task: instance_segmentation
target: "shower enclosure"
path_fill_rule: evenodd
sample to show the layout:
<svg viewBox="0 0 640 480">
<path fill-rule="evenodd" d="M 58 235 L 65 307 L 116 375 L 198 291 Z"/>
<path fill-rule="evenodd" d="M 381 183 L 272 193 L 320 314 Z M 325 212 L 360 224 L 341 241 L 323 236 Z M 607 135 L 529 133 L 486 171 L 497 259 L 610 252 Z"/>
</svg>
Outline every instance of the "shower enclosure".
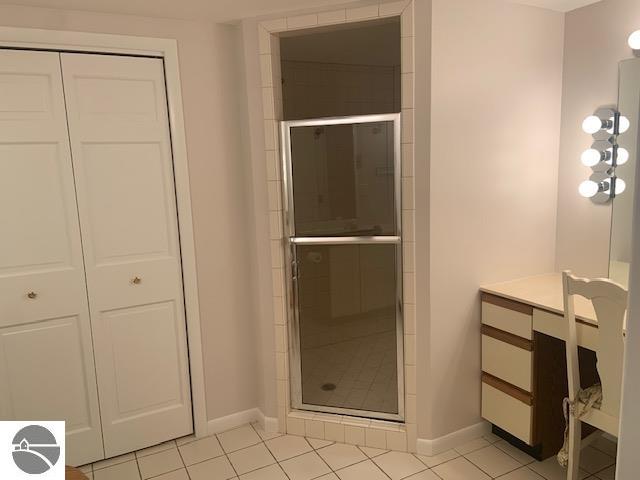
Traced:
<svg viewBox="0 0 640 480">
<path fill-rule="evenodd" d="M 290 334 L 292 353 L 290 359 L 292 408 L 401 421 L 404 417 L 402 293 L 402 250 L 400 212 L 400 114 L 383 114 L 281 122 L 285 195 L 285 230 L 288 241 L 286 260 L 290 266 L 287 278 L 292 295 L 289 302 Z"/>
</svg>

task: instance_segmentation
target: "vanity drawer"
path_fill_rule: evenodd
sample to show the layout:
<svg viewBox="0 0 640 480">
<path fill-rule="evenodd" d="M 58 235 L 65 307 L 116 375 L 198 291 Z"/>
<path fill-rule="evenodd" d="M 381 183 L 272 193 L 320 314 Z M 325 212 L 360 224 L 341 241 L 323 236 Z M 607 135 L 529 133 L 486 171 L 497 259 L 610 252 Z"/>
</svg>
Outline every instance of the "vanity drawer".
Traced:
<svg viewBox="0 0 640 480">
<path fill-rule="evenodd" d="M 533 308 L 523 304 L 489 294 L 483 294 L 482 299 L 482 323 L 529 340 L 533 339 L 532 328 L 532 322 Z"/>
<path fill-rule="evenodd" d="M 552 313 L 534 308 L 533 317 L 533 323 L 536 331 L 561 340 L 565 340 L 567 329 L 567 323 L 563 315 Z M 597 351 L 598 347 L 598 330 L 596 326 L 587 324 L 578 320 L 576 326 L 578 340 L 578 344 L 590 350 Z"/>
<path fill-rule="evenodd" d="M 529 445 L 533 445 L 532 430 L 532 424 L 533 408 L 529 397 L 528 403 L 525 398 L 516 398 L 502 390 L 509 390 L 509 385 L 500 386 L 500 382 L 490 379 L 486 379 L 483 374 L 482 393 L 482 417 L 488 421 L 504 430 L 523 441 Z M 487 383 L 489 380 L 491 384 Z"/>
<path fill-rule="evenodd" d="M 528 392 L 532 392 L 532 385 L 533 355 L 532 351 L 505 342 L 487 335 L 483 331 L 482 340 L 482 370 L 494 376 L 520 388 Z"/>
</svg>

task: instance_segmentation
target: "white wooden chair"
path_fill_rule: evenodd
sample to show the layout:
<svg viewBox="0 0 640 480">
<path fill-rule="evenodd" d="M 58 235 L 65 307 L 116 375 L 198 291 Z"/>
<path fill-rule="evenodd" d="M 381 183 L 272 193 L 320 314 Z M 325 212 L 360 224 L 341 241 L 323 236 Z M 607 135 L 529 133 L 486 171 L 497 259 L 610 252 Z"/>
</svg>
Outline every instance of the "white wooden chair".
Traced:
<svg viewBox="0 0 640 480">
<path fill-rule="evenodd" d="M 581 387 L 578 358 L 577 330 L 574 309 L 574 295 L 579 295 L 586 298 L 592 302 L 598 323 L 597 368 L 601 380 L 602 392 L 602 400 L 600 408 L 593 408 L 584 413 L 579 419 L 569 413 L 568 454 L 568 480 L 578 480 L 581 440 L 581 422 L 587 423 L 614 436 L 618 436 L 624 345 L 624 322 L 627 306 L 627 291 L 621 286 L 607 279 L 590 280 L 576 277 L 566 270 L 563 275 L 564 304 L 565 318 L 568 328 L 566 343 L 569 400 L 574 405 Z"/>
</svg>

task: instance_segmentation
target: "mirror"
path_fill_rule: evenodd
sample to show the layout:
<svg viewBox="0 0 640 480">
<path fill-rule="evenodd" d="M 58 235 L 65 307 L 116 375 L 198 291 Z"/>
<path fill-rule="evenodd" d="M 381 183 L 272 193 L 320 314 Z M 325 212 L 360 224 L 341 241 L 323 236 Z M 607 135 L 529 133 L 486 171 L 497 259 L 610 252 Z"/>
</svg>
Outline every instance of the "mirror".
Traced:
<svg viewBox="0 0 640 480">
<path fill-rule="evenodd" d="M 618 166 L 616 170 L 617 176 L 625 181 L 627 189 L 613 200 L 610 250 L 610 262 L 609 277 L 627 288 L 631 255 L 633 204 L 635 185 L 635 174 L 638 157 L 638 143 L 640 128 L 640 57 L 620 62 L 619 101 L 619 111 L 629 119 L 631 126 L 628 131 L 618 137 L 618 144 L 629 152 L 629 160 L 623 165 Z"/>
</svg>

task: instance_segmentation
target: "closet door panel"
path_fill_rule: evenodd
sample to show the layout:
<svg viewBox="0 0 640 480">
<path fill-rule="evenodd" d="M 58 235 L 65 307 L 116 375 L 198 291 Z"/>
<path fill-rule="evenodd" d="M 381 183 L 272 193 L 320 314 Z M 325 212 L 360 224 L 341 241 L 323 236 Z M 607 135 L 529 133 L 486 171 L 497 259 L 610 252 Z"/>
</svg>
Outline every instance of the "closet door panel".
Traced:
<svg viewBox="0 0 640 480">
<path fill-rule="evenodd" d="M 69 146 L 59 53 L 0 50 L 0 224 L 3 230 L 0 239 L 0 419 L 33 420 L 65 420 L 67 432 L 67 458 L 70 463 L 83 464 L 103 458 L 103 454 L 90 325 L 72 165 Z"/>
<path fill-rule="evenodd" d="M 7 403 L 3 402 L 3 418 L 32 419 L 65 419 L 67 431 L 85 431 L 91 428 L 91 414 L 89 406 L 85 400 L 88 396 L 90 387 L 86 382 L 82 364 L 77 361 L 84 356 L 79 316 L 70 316 L 31 324 L 5 328 L 0 331 L 0 351 L 4 360 L 0 365 L 0 377 L 5 385 L 11 386 L 6 392 Z M 65 395 L 50 396 L 52 390 L 64 391 Z"/>
<path fill-rule="evenodd" d="M 121 421 L 161 408 L 172 408 L 182 395 L 180 380 L 180 345 L 176 340 L 177 336 L 164 334 L 176 331 L 176 305 L 172 302 L 155 303 L 103 312 L 102 318 L 109 343 L 112 347 L 114 352 L 113 376 L 110 380 L 114 385 L 112 402 L 118 405 L 115 421 Z M 139 356 L 140 350 L 146 353 Z"/>
<path fill-rule="evenodd" d="M 77 54 L 62 54 L 62 62 L 88 284 L 90 306 L 94 327 L 94 338 L 105 448 L 108 457 L 151 445 L 192 432 L 191 406 L 185 319 L 174 181 L 162 60 L 156 59 Z"/>
<path fill-rule="evenodd" d="M 133 144 L 94 144 L 85 146 L 83 153 L 88 214 L 91 224 L 95 263 L 101 265 L 133 261 L 175 257 L 176 250 L 170 241 L 175 233 L 171 229 L 169 223 L 172 206 L 167 204 L 169 196 L 164 184 L 165 177 L 164 166 L 170 163 L 160 145 L 151 143 Z M 125 210 L 128 215 L 120 215 Z"/>
</svg>

